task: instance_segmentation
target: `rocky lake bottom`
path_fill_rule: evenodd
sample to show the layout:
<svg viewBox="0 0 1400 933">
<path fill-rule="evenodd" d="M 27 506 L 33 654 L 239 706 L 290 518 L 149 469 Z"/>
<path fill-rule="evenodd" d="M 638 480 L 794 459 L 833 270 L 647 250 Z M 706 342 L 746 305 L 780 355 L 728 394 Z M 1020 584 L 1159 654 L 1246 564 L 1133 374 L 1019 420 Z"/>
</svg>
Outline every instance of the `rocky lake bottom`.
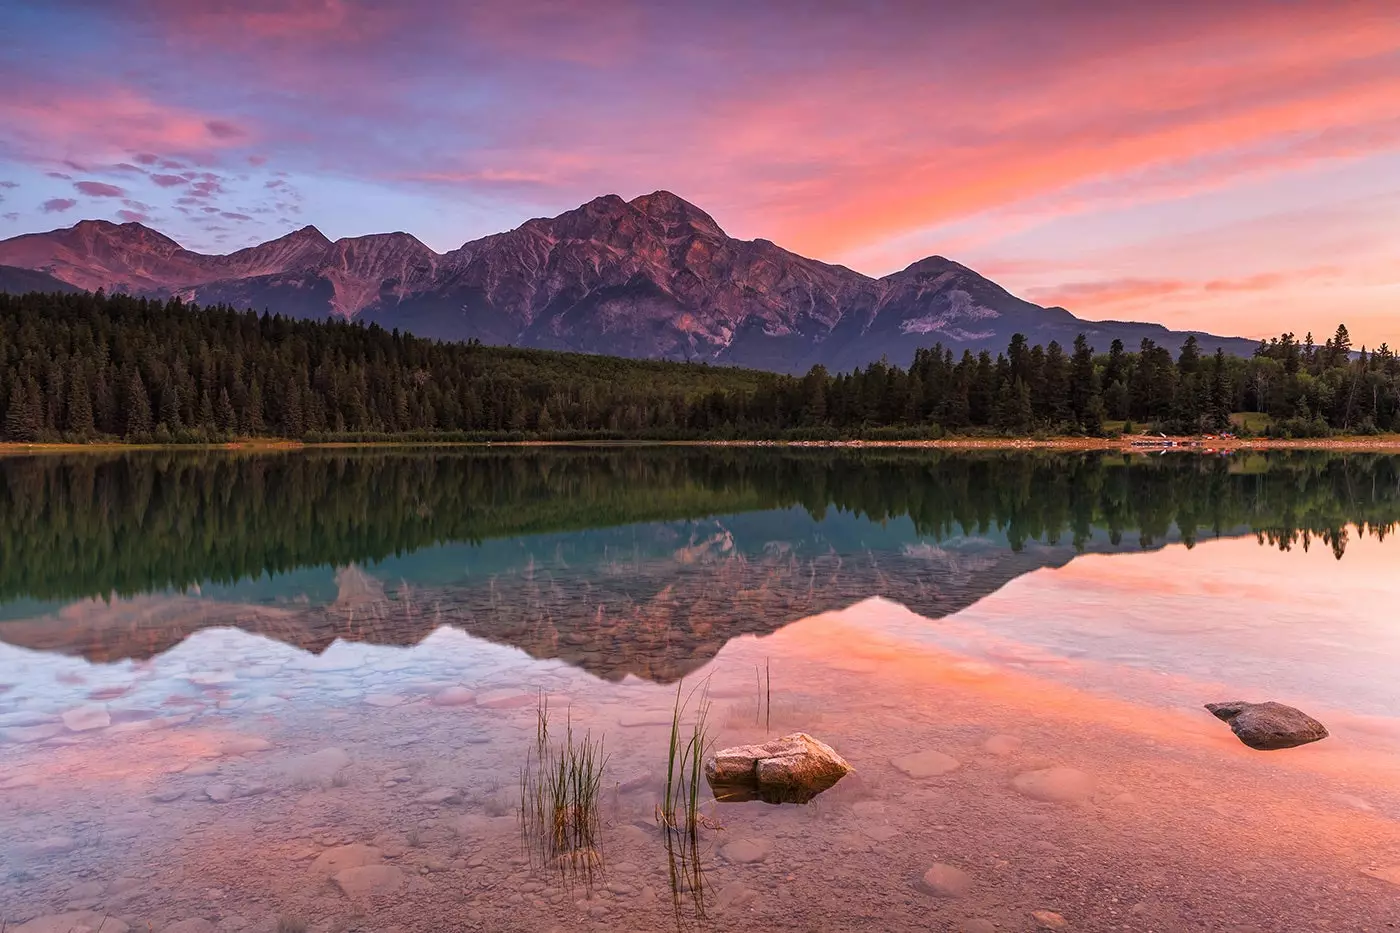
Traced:
<svg viewBox="0 0 1400 933">
<path fill-rule="evenodd" d="M 1400 635 L 1394 616 L 1397 539 L 1386 519 L 1397 485 L 1390 460 L 982 460 L 814 461 L 613 452 L 483 457 L 112 461 L 111 472 L 53 461 L 0 468 L 0 484 L 34 512 L 0 512 L 0 552 L 27 562 L 0 565 L 0 930 L 11 933 L 380 933 L 726 930 L 1017 933 L 1037 931 L 1387 931 L 1400 924 Z M 690 850 L 661 827 L 677 698 L 684 726 L 707 701 L 710 750 L 767 742 L 801 731 L 833 748 L 854 770 L 804 804 L 717 799 L 702 785 Z M 542 851 L 521 816 L 523 770 L 538 747 L 538 709 L 548 702 L 551 742 L 567 732 L 603 744 L 592 843 L 563 860 Z M 1279 701 L 1317 718 L 1325 739 L 1267 752 L 1246 746 L 1205 704 Z M 169 528 L 133 551 L 111 535 L 102 490 L 131 507 L 130 528 Z M 799 508 L 781 498 L 793 474 L 811 481 L 811 501 Z M 277 501 L 276 490 L 338 496 L 330 502 Z M 848 489 L 865 497 L 858 509 L 822 506 Z M 85 511 L 55 519 L 66 488 Z M 487 489 L 456 501 L 468 479 Z"/>
</svg>

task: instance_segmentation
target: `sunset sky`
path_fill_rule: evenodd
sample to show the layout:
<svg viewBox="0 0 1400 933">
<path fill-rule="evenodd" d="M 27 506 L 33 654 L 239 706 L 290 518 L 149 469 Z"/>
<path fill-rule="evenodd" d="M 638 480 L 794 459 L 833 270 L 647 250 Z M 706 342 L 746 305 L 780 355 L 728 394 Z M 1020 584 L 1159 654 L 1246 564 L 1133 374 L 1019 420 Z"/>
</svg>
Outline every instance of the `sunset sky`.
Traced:
<svg viewBox="0 0 1400 933">
<path fill-rule="evenodd" d="M 959 260 L 1036 303 L 1063 305 L 1083 317 L 1145 320 L 1254 337 L 1284 331 L 1328 333 L 1344 319 L 1357 342 L 1400 344 L 1400 12 L 1394 2 L 1040 2 L 989 0 L 975 3 L 563 0 L 0 0 L 0 237 L 67 226 L 85 217 L 143 221 L 197 250 L 226 252 L 313 223 L 331 238 L 405 229 L 439 252 L 613 191 L 627 198 L 664 187 L 706 208 L 732 236 L 767 238 L 798 252 L 881 276 L 933 252 Z"/>
</svg>

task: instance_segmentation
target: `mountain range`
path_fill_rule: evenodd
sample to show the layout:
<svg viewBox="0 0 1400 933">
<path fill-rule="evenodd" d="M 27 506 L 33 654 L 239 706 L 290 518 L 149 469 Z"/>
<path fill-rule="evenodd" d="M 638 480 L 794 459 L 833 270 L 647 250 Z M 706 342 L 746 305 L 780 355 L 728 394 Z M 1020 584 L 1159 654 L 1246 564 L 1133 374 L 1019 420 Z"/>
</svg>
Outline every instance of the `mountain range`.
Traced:
<svg viewBox="0 0 1400 933">
<path fill-rule="evenodd" d="M 803 257 L 765 240 L 732 239 L 705 211 L 667 191 L 626 199 L 607 194 L 554 218 L 535 218 L 508 232 L 482 237 L 441 255 L 403 231 L 330 240 L 313 226 L 227 255 L 203 255 L 142 224 L 84 220 L 68 228 L 0 240 L 0 291 L 95 289 L 267 310 L 304 318 L 345 317 L 435 338 L 658 359 L 702 361 L 788 372 L 802 372 L 817 363 L 842 371 L 880 358 L 907 365 L 916 348 L 940 343 L 954 350 L 1002 350 L 1017 331 L 1034 343 L 1071 343 L 1080 332 L 1102 352 L 1117 338 L 1133 349 L 1146 337 L 1175 350 L 1189 335 L 1151 323 L 1080 320 L 1064 308 L 1033 305 L 957 262 L 933 255 L 881 279 Z M 1205 352 L 1253 353 L 1257 341 L 1196 333 Z"/>
</svg>

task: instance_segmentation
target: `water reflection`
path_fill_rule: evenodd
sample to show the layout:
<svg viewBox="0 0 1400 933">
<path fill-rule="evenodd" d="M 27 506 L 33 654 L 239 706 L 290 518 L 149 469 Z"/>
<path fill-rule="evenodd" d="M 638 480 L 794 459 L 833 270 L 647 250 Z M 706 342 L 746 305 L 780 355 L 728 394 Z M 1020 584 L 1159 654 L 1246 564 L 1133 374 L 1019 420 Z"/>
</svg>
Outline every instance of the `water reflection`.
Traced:
<svg viewBox="0 0 1400 933">
<path fill-rule="evenodd" d="M 1082 455 L 620 449 L 349 454 L 193 455 L 0 459 L 0 614 L 0 639 L 21 647 L 75 653 L 98 662 L 154 657 L 204 628 L 234 626 L 319 654 L 338 640 L 407 647 L 444 624 L 543 658 L 559 658 L 609 680 L 632 676 L 668 683 L 702 667 L 733 636 L 768 633 L 795 619 L 885 594 L 933 619 L 959 612 L 1025 573 L 1067 564 L 1078 555 L 1141 550 L 1217 536 L 1248 535 L 1284 550 L 1321 543 L 1340 557 L 1355 537 L 1383 536 L 1400 516 L 1400 472 L 1393 457 L 1294 453 L 1224 458 Z"/>
</svg>

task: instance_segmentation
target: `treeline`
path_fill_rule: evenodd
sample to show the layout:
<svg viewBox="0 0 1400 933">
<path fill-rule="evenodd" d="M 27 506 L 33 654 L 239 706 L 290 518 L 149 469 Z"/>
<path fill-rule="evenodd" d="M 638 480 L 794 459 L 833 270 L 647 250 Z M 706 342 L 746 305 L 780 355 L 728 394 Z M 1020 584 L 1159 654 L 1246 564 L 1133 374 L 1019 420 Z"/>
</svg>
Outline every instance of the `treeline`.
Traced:
<svg viewBox="0 0 1400 933">
<path fill-rule="evenodd" d="M 884 546 L 898 547 L 962 536 L 1002 537 L 1014 551 L 1034 541 L 1085 548 L 1094 540 L 1126 549 L 1250 532 L 1283 549 L 1319 540 L 1340 557 L 1352 535 L 1388 533 L 1400 519 L 1400 457 L 1295 451 L 1242 458 L 888 450 L 862 453 L 819 449 L 645 448 L 343 452 L 335 450 L 238 454 L 181 451 L 0 457 L 0 600 L 125 595 L 212 583 L 228 584 L 309 567 L 370 563 L 438 544 L 767 511 L 776 523 L 734 543 L 755 560 L 772 540 L 786 540 L 788 510 L 799 507 L 818 520 L 835 513 L 854 514 L 892 531 Z M 864 533 L 843 541 L 839 525 L 824 527 L 805 554 L 863 553 L 872 545 Z"/>
<path fill-rule="evenodd" d="M 0 439 L 19 442 L 112 440 L 201 443 L 243 436 L 270 436 L 311 440 L 400 438 L 491 439 L 936 437 L 944 433 L 1104 433 L 1106 423 L 1182 434 L 1231 430 L 1231 413 L 1258 412 L 1271 416 L 1271 432 L 1291 437 L 1400 430 L 1400 361 L 1388 347 L 1354 352 L 1344 326 L 1319 346 L 1288 334 L 1263 344 L 1251 359 L 1203 355 L 1193 337 L 1176 353 L 1145 340 L 1132 353 L 1118 341 L 1099 354 L 1081 336 L 1071 348 L 1031 346 L 1017 334 L 1004 354 L 955 354 L 939 346 L 918 350 L 908 370 L 880 362 L 834 377 L 819 366 L 799 377 L 720 367 L 443 343 L 344 322 L 307 321 L 224 308 L 97 294 L 0 296 Z"/>
</svg>

